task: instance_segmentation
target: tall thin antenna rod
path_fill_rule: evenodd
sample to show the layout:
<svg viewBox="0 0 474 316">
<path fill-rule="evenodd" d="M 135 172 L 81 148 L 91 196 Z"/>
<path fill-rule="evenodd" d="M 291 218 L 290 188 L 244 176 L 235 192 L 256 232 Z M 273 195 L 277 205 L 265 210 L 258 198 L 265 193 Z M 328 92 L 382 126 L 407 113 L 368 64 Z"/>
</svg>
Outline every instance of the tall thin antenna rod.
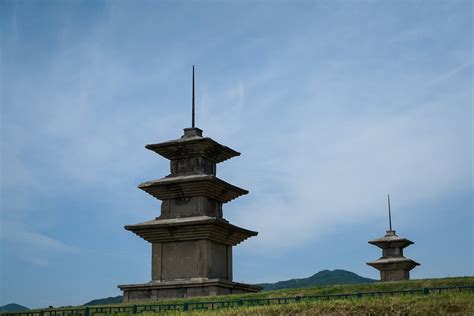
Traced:
<svg viewBox="0 0 474 316">
<path fill-rule="evenodd" d="M 194 70 L 194 66 L 193 64 L 192 77 L 192 128 L 196 127 L 195 126 L 195 87 Z"/>
<path fill-rule="evenodd" d="M 391 214 L 391 212 L 390 197 L 388 193 L 388 203 L 389 219 L 389 228 L 391 232 L 392 229 Z"/>
</svg>

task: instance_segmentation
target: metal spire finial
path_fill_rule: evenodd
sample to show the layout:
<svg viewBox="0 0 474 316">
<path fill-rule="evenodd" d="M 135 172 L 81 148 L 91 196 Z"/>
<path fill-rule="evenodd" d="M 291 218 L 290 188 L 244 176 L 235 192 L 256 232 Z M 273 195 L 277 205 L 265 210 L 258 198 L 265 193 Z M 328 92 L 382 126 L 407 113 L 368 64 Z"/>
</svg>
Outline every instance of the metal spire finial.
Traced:
<svg viewBox="0 0 474 316">
<path fill-rule="evenodd" d="M 390 197 L 388 193 L 388 203 L 389 219 L 389 228 L 391 232 L 392 230 L 391 214 L 391 212 Z"/>
<path fill-rule="evenodd" d="M 195 87 L 194 70 L 194 66 L 193 64 L 192 77 L 192 128 L 195 128 Z"/>
</svg>

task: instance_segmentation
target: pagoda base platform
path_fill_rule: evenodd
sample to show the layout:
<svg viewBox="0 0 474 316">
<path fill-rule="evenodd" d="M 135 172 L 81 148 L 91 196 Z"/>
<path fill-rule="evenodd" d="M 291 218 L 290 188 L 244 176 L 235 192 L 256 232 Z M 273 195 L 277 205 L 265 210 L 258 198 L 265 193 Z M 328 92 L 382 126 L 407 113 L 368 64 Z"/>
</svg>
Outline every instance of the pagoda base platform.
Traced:
<svg viewBox="0 0 474 316">
<path fill-rule="evenodd" d="M 163 299 L 197 297 L 247 293 L 258 292 L 262 289 L 260 287 L 247 284 L 233 282 L 228 280 L 220 279 L 207 279 L 195 278 L 197 279 L 181 280 L 159 281 L 153 281 L 142 284 L 121 285 L 117 286 L 123 291 L 123 303 L 127 303 L 143 301 L 155 301 Z"/>
</svg>

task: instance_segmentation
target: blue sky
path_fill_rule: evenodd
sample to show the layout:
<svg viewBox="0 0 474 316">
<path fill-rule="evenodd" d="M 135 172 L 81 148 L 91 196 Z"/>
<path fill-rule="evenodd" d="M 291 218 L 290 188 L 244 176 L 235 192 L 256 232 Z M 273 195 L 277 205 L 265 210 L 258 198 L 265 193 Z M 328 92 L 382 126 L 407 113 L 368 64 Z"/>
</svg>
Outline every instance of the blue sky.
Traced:
<svg viewBox="0 0 474 316">
<path fill-rule="evenodd" d="M 143 145 L 178 138 L 190 124 L 191 66 L 196 64 L 197 124 L 205 134 L 243 154 L 218 166 L 220 178 L 249 190 L 250 194 L 225 205 L 224 216 L 236 224 L 260 233 L 234 249 L 234 280 L 253 283 L 309 276 L 322 269 L 345 269 L 376 279 L 379 273 L 364 263 L 379 257 L 380 251 L 366 242 L 383 234 L 387 228 L 386 194 L 391 193 L 394 227 L 399 235 L 415 241 L 405 254 L 422 264 L 411 272 L 413 278 L 474 275 L 473 236 L 472 102 L 473 98 L 472 1 L 235 1 L 4 1 L 0 2 L 1 50 L 1 260 L 0 305 L 12 302 L 34 307 L 82 304 L 96 298 L 119 295 L 118 284 L 147 282 L 150 278 L 150 245 L 122 227 L 159 216 L 159 202 L 136 187 L 139 183 L 168 175 L 168 161 L 145 149 Z"/>
</svg>

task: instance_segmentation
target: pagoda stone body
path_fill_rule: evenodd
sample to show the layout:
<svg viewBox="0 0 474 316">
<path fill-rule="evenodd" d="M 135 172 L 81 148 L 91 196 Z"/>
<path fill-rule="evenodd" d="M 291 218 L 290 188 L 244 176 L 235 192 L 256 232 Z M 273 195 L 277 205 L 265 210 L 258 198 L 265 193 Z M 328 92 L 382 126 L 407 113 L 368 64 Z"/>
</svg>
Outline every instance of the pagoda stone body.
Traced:
<svg viewBox="0 0 474 316">
<path fill-rule="evenodd" d="M 390 281 L 409 280 L 409 271 L 420 264 L 403 256 L 403 249 L 414 243 L 406 238 L 402 238 L 396 235 L 395 230 L 389 229 L 383 237 L 369 241 L 369 243 L 382 249 L 382 257 L 374 261 L 366 263 L 380 271 L 380 275 L 381 281 Z"/>
<path fill-rule="evenodd" d="M 184 135 L 179 139 L 157 144 L 147 145 L 146 148 L 170 160 L 171 164 L 171 174 L 161 179 L 140 184 L 138 187 L 161 201 L 161 215 L 153 220 L 137 224 L 124 226 L 125 228 L 151 243 L 152 252 L 151 265 L 151 281 L 143 284 L 118 285 L 123 292 L 123 303 L 167 298 L 188 297 L 254 292 L 260 291 L 259 287 L 233 282 L 232 269 L 232 247 L 257 233 L 231 224 L 223 218 L 222 205 L 248 192 L 216 177 L 216 164 L 241 154 L 202 135 L 202 130 L 194 127 L 184 129 Z"/>
</svg>

